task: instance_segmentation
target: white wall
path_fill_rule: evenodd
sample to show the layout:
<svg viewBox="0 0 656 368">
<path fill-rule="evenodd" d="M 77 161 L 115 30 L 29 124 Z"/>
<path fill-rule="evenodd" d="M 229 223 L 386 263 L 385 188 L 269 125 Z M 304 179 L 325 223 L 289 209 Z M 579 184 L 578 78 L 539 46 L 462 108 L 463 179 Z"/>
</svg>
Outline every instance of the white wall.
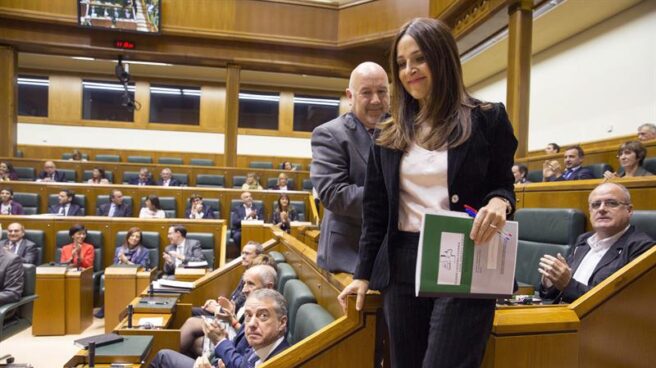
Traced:
<svg viewBox="0 0 656 368">
<path fill-rule="evenodd" d="M 131 149 L 161 151 L 165 150 L 188 152 L 217 153 L 224 153 L 224 134 L 189 132 L 127 129 L 50 125 L 51 124 L 30 124 L 18 123 L 18 144 L 61 146 L 76 148 L 90 148 Z M 240 135 L 238 140 L 237 154 L 274 156 L 311 157 L 310 139 Z"/>
<path fill-rule="evenodd" d="M 656 1 L 646 1 L 621 13 L 604 22 L 589 29 L 534 56 L 532 65 L 530 107 L 529 151 L 540 149 L 552 141 L 563 145 L 635 133 L 638 125 L 647 122 L 656 122 Z M 505 101 L 506 76 L 502 73 L 471 87 L 472 94 L 489 101 Z"/>
</svg>

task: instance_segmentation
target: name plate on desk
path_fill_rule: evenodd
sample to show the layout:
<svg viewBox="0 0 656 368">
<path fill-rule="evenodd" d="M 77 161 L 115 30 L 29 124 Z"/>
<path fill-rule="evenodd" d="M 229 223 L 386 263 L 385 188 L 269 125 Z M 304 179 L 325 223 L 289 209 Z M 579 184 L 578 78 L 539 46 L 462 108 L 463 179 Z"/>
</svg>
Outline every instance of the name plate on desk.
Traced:
<svg viewBox="0 0 656 368">
<path fill-rule="evenodd" d="M 173 309 L 176 305 L 177 297 L 160 297 L 155 296 L 151 297 L 140 297 L 134 305 L 134 313 L 172 313 Z"/>
</svg>

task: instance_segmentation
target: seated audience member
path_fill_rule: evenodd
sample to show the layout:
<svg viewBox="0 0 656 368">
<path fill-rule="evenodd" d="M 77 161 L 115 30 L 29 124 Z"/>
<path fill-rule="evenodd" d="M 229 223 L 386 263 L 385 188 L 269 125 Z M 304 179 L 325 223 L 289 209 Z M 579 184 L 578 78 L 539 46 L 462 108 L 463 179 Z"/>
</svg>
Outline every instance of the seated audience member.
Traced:
<svg viewBox="0 0 656 368">
<path fill-rule="evenodd" d="M 538 269 L 542 276 L 540 295 L 544 298 L 553 299 L 557 302 L 572 302 L 644 252 L 653 246 L 656 242 L 646 234 L 637 230 L 634 226 L 629 224 L 632 213 L 632 207 L 630 193 L 624 186 L 614 183 L 605 183 L 598 186 L 590 193 L 588 201 L 589 205 L 590 219 L 593 231 L 580 235 L 566 260 L 560 253 L 555 257 L 546 254 L 541 258 Z"/>
<path fill-rule="evenodd" d="M 512 167 L 512 172 L 515 179 L 515 184 L 523 184 L 530 183 L 530 181 L 528 181 L 526 177 L 528 172 L 528 168 L 525 165 L 521 164 L 517 164 Z"/>
<path fill-rule="evenodd" d="M 185 212 L 185 218 L 194 219 L 214 219 L 213 209 L 209 206 L 205 206 L 203 202 L 203 197 L 197 194 L 191 194 L 189 201 L 189 205 Z"/>
<path fill-rule="evenodd" d="M 145 201 L 145 207 L 141 208 L 139 215 L 139 218 L 166 218 L 166 214 L 164 210 L 162 210 L 158 196 L 154 195 L 149 195 Z"/>
<path fill-rule="evenodd" d="M 122 192 L 119 190 L 112 190 L 109 197 L 110 201 L 109 203 L 102 204 L 97 210 L 96 216 L 119 217 L 132 217 L 132 207 L 129 203 L 124 203 L 124 198 Z"/>
<path fill-rule="evenodd" d="M 247 311 L 246 306 L 250 306 L 253 313 L 251 299 L 254 294 L 260 290 L 273 290 L 276 284 L 277 275 L 274 269 L 266 265 L 258 265 L 250 268 L 243 274 L 244 286 L 242 291 L 247 298 L 243 308 L 237 313 L 241 315 L 242 323 L 237 322 L 235 325 L 238 332 L 232 340 L 228 339 L 228 331 L 215 321 L 209 323 L 198 317 L 191 317 L 185 324 L 192 322 L 200 327 L 202 336 L 209 336 L 215 359 L 221 359 L 227 368 L 240 368 L 245 366 L 245 361 L 252 349 L 248 339 L 244 338 L 248 330 L 248 324 L 245 320 Z M 170 350 L 166 349 L 157 353 L 151 364 L 151 367 L 194 367 L 194 361 L 192 357 Z M 201 354 L 192 354 L 193 358 Z M 276 316 L 275 312 L 270 316 Z M 255 335 L 252 330 L 251 335 Z"/>
<path fill-rule="evenodd" d="M 148 168 L 141 168 L 139 171 L 138 177 L 130 179 L 128 183 L 132 185 L 146 186 L 147 185 L 155 185 L 155 183 L 152 178 L 149 172 Z"/>
<path fill-rule="evenodd" d="M 288 178 L 286 174 L 284 173 L 280 173 L 278 177 L 278 181 L 275 185 L 270 187 L 271 188 L 268 189 L 285 191 L 294 190 L 293 186 L 289 183 L 288 182 Z"/>
<path fill-rule="evenodd" d="M 168 228 L 168 239 L 170 243 L 165 249 L 163 255 L 164 263 L 163 270 L 166 275 L 174 275 L 175 269 L 179 266 L 189 262 L 202 261 L 207 261 L 203 253 L 202 254 L 201 244 L 198 240 L 192 239 L 186 239 L 187 231 L 185 227 L 181 225 L 174 225 Z"/>
<path fill-rule="evenodd" d="M 617 156 L 621 169 L 614 173 L 607 170 L 604 174 L 604 178 L 609 179 L 619 177 L 653 176 L 653 174 L 646 170 L 643 166 L 647 151 L 639 141 L 628 141 L 621 145 L 618 151 Z"/>
<path fill-rule="evenodd" d="M 17 255 L 7 251 L 4 247 L 0 247 L 0 306 L 19 301 L 23 292 L 24 283 L 23 268 L 21 258 Z"/>
<path fill-rule="evenodd" d="M 69 158 L 69 161 L 87 161 L 79 150 L 75 149 L 72 153 L 71 158 Z"/>
<path fill-rule="evenodd" d="M 104 169 L 98 167 L 94 167 L 92 173 L 92 177 L 86 182 L 89 184 L 110 184 L 109 180 L 106 178 L 105 171 Z"/>
<path fill-rule="evenodd" d="M 2 248 L 4 248 L 10 252 L 16 254 L 22 259 L 22 263 L 36 264 L 38 260 L 38 249 L 35 243 L 25 238 L 25 233 L 24 226 L 19 223 L 11 223 L 7 228 L 7 239 L 0 242 Z"/>
<path fill-rule="evenodd" d="M 13 196 L 14 194 L 12 188 L 2 188 L 0 191 L 0 214 L 5 215 L 23 215 L 24 211 L 21 204 L 13 200 Z"/>
<path fill-rule="evenodd" d="M 283 230 L 289 233 L 291 228 L 290 222 L 297 220 L 297 215 L 294 207 L 290 204 L 290 200 L 287 194 L 282 193 L 278 199 L 276 208 L 274 210 L 272 221 L 273 224 L 279 226 Z"/>
<path fill-rule="evenodd" d="M 559 153 L 560 151 L 560 147 L 558 144 L 554 143 L 550 143 L 546 146 L 545 151 L 546 154 L 550 154 Z"/>
<path fill-rule="evenodd" d="M 17 181 L 18 179 L 18 175 L 14 168 L 12 164 L 8 162 L 0 162 L 0 181 Z"/>
<path fill-rule="evenodd" d="M 62 247 L 60 261 L 61 263 L 70 264 L 83 268 L 93 267 L 95 254 L 93 245 L 84 242 L 87 235 L 87 230 L 83 225 L 75 224 L 69 230 L 69 235 L 73 242 Z"/>
<path fill-rule="evenodd" d="M 651 123 L 646 123 L 639 126 L 638 131 L 638 140 L 642 142 L 648 141 L 649 140 L 656 139 L 656 125 Z"/>
<path fill-rule="evenodd" d="M 123 244 L 115 249 L 114 264 L 138 265 L 148 269 L 150 265 L 150 261 L 148 251 L 141 243 L 142 237 L 142 232 L 140 228 L 136 227 L 132 227 L 127 232 Z"/>
<path fill-rule="evenodd" d="M 573 180 L 594 179 L 593 173 L 590 169 L 582 167 L 584 156 L 584 150 L 579 146 L 575 146 L 567 149 L 564 155 L 564 161 L 566 169 L 561 176 L 556 177 L 554 174 L 547 176 L 548 172 L 543 171 L 544 181 L 566 181 Z"/>
<path fill-rule="evenodd" d="M 56 164 L 52 161 L 45 161 L 43 171 L 39 174 L 36 180 L 38 182 L 65 182 L 65 176 L 64 172 L 59 172 L 61 171 L 56 170 Z"/>
<path fill-rule="evenodd" d="M 288 161 L 283 161 L 285 162 L 281 163 L 280 168 L 287 171 L 296 171 L 296 167 L 295 167 Z"/>
<path fill-rule="evenodd" d="M 72 203 L 75 196 L 75 193 L 69 190 L 61 190 L 58 195 L 58 204 L 54 205 L 49 208 L 49 213 L 54 214 L 61 216 L 83 216 L 82 210 L 79 205 Z"/>
<path fill-rule="evenodd" d="M 172 177 L 172 172 L 170 168 L 163 168 L 160 174 L 160 180 L 157 181 L 157 185 L 160 186 L 174 187 L 181 186 L 181 184 L 176 178 Z"/>
<path fill-rule="evenodd" d="M 254 204 L 251 193 L 246 191 L 241 194 L 241 199 L 242 203 L 232 208 L 231 213 L 231 228 L 233 240 L 237 246 L 241 247 L 241 222 L 251 220 L 263 220 L 264 215 L 263 210 Z"/>
<path fill-rule="evenodd" d="M 248 173 L 246 179 L 245 183 L 243 184 L 241 189 L 244 190 L 262 190 L 263 188 L 260 184 L 257 175 L 254 173 Z"/>
</svg>

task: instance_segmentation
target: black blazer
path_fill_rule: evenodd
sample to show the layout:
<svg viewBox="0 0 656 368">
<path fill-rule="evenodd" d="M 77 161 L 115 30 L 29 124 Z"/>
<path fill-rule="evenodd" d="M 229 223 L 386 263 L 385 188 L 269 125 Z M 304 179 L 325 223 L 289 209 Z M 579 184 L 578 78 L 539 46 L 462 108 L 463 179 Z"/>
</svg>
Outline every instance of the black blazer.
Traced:
<svg viewBox="0 0 656 368">
<path fill-rule="evenodd" d="M 241 222 L 246 215 L 246 211 L 242 203 L 232 208 L 231 213 L 231 229 L 235 230 L 237 229 L 241 229 Z M 252 207 L 256 212 L 256 220 L 264 220 L 264 213 L 262 208 L 253 203 Z"/>
<path fill-rule="evenodd" d="M 139 179 L 140 178 L 136 177 L 129 180 L 128 184 L 133 185 L 139 185 Z M 144 185 L 156 185 L 152 178 L 149 176 L 146 181 Z"/>
<path fill-rule="evenodd" d="M 550 288 L 544 288 L 541 286 L 540 293 L 543 298 L 548 299 L 554 299 L 554 303 L 565 302 L 572 302 L 581 296 L 621 268 L 652 247 L 656 242 L 643 232 L 637 231 L 632 224 L 627 231 L 612 245 L 604 255 L 596 266 L 586 286 L 572 278 L 568 284 L 562 292 L 554 287 Z M 594 235 L 594 232 L 589 232 L 579 236 L 575 245 L 567 258 L 567 263 L 571 268 L 573 276 L 585 256 L 589 252 L 590 247 L 587 243 L 587 239 Z"/>
<path fill-rule="evenodd" d="M 61 172 L 57 170 L 55 170 L 54 175 L 54 181 L 57 182 L 64 182 L 66 181 L 66 177 L 64 172 Z M 45 171 L 41 171 L 38 177 L 38 179 L 42 180 L 48 176 L 48 175 Z"/>
<path fill-rule="evenodd" d="M 448 151 L 448 188 L 450 204 L 450 210 L 464 212 L 464 204 L 480 209 L 493 197 L 499 196 L 509 200 L 514 210 L 514 178 L 511 170 L 517 143 L 503 104 L 498 103 L 487 108 L 477 107 L 472 110 L 472 130 L 470 138 L 463 144 Z M 371 150 L 368 162 L 364 192 L 362 233 L 359 244 L 359 262 L 353 278 L 370 280 L 369 289 L 382 290 L 388 285 L 390 276 L 390 249 L 395 245 L 388 242 L 398 231 L 400 161 L 404 152 L 374 145 Z"/>
<path fill-rule="evenodd" d="M 79 205 L 72 203 L 71 203 L 69 207 L 68 212 L 65 216 L 84 216 L 84 213 L 82 209 Z M 63 206 L 59 204 L 55 205 L 54 205 L 49 208 L 49 213 L 52 214 L 59 214 L 60 210 Z"/>
<path fill-rule="evenodd" d="M 576 180 L 593 179 L 595 178 L 593 172 L 588 168 L 583 167 L 579 167 L 579 168 L 571 173 L 567 179 L 566 176 L 566 171 L 559 177 L 552 180 L 553 181 L 567 181 Z"/>
<path fill-rule="evenodd" d="M 169 185 L 169 187 L 176 187 L 181 186 L 181 182 L 176 179 L 177 178 L 172 177 L 170 180 Z M 163 180 L 161 179 L 159 179 L 156 184 L 159 186 L 163 186 Z"/>
<path fill-rule="evenodd" d="M 124 203 L 116 207 L 113 217 L 132 217 L 132 208 L 128 203 Z M 97 209 L 96 216 L 109 216 L 109 212 L 111 207 L 111 203 L 104 203 Z"/>
</svg>

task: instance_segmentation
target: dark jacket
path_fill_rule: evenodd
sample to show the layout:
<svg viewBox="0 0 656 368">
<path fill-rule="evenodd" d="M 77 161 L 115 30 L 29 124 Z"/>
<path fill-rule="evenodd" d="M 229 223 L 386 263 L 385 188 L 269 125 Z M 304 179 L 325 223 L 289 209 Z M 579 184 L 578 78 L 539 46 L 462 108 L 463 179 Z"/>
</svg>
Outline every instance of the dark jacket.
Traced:
<svg viewBox="0 0 656 368">
<path fill-rule="evenodd" d="M 168 187 L 176 187 L 181 186 L 181 182 L 176 179 L 177 178 L 171 177 Z M 157 185 L 159 186 L 163 186 L 163 181 L 164 180 L 160 179 L 157 181 Z"/>
<path fill-rule="evenodd" d="M 572 278 L 566 287 L 562 292 L 554 287 L 550 288 L 545 288 L 541 287 L 540 293 L 543 298 L 548 299 L 554 299 L 554 303 L 562 302 L 572 302 L 640 255 L 652 247 L 656 242 L 643 232 L 637 231 L 632 224 L 627 231 L 612 245 L 604 255 L 596 266 L 586 286 Z M 594 235 L 594 232 L 589 232 L 579 236 L 575 245 L 567 258 L 567 263 L 571 268 L 572 277 L 580 265 L 583 259 L 590 249 L 587 239 Z"/>
<path fill-rule="evenodd" d="M 20 300 L 23 292 L 24 280 L 23 276 L 24 272 L 22 264 L 21 258 L 15 254 L 7 251 L 3 248 L 0 248 L 0 306 L 8 304 Z"/>
<path fill-rule="evenodd" d="M 38 248 L 35 243 L 23 237 L 18 243 L 18 251 L 16 254 L 22 259 L 22 263 L 27 263 L 37 265 L 39 252 Z M 0 247 L 9 247 L 11 242 L 7 239 L 0 242 Z"/>
<path fill-rule="evenodd" d="M 204 204 L 202 214 L 203 212 L 203 219 L 215 219 L 214 215 L 213 210 L 210 206 L 205 206 Z M 191 218 L 191 209 L 192 208 L 188 207 L 185 212 L 185 218 Z"/>
<path fill-rule="evenodd" d="M 186 238 L 185 241 L 184 253 L 185 259 L 184 263 L 198 261 L 207 261 L 202 251 L 201 244 L 198 240 Z M 168 275 L 173 275 L 175 272 L 175 263 L 171 264 L 164 262 L 163 269 L 164 273 Z M 165 252 L 176 251 L 177 247 L 176 245 L 171 244 L 165 247 Z"/>
<path fill-rule="evenodd" d="M 132 208 L 128 203 L 124 203 L 118 206 L 117 206 L 112 217 L 131 217 L 133 216 L 132 212 Z M 106 203 L 101 205 L 97 210 L 96 215 L 99 216 L 109 216 L 109 212 L 112 204 L 113 203 Z"/>
<path fill-rule="evenodd" d="M 10 214 L 13 215 L 23 215 L 24 213 L 24 211 L 22 206 L 20 203 L 13 200 L 11 200 L 10 203 Z"/>
<path fill-rule="evenodd" d="M 510 201 L 514 210 L 515 197 L 514 192 L 514 178 L 511 170 L 517 143 L 503 104 L 493 104 L 489 109 L 478 107 L 472 110 L 472 128 L 471 135 L 465 143 L 448 151 L 448 187 L 450 210 L 464 212 L 464 204 L 478 209 L 486 205 L 492 197 L 503 197 Z M 398 233 L 398 220 L 400 187 L 399 180 L 402 151 L 392 150 L 374 144 L 368 161 L 363 202 L 363 224 L 359 247 L 359 261 L 353 278 L 370 280 L 369 289 L 382 290 L 388 285 L 390 278 L 390 253 L 395 244 L 389 241 Z M 406 265 L 414 276 L 415 263 Z"/>
<path fill-rule="evenodd" d="M 71 203 L 68 212 L 65 216 L 84 216 L 83 210 L 82 209 L 79 205 Z M 59 214 L 60 210 L 62 207 L 62 205 L 58 204 L 49 207 L 49 213 L 54 214 Z"/>
<path fill-rule="evenodd" d="M 232 208 L 231 215 L 231 229 L 241 229 L 241 221 L 246 217 L 246 211 L 242 203 Z M 264 218 L 263 209 L 254 203 L 253 203 L 252 207 L 254 208 L 257 214 L 257 220 L 263 220 Z"/>
<path fill-rule="evenodd" d="M 130 179 L 128 182 L 128 184 L 133 185 L 139 185 L 139 177 L 137 177 Z M 156 184 L 151 177 L 148 177 L 144 185 L 156 185 Z"/>
<path fill-rule="evenodd" d="M 595 179 L 592 171 L 589 168 L 581 167 L 568 175 L 568 171 L 563 172 L 563 175 L 557 178 L 550 180 L 553 181 L 565 181 L 578 180 L 591 179 Z"/>
<path fill-rule="evenodd" d="M 54 181 L 57 182 L 65 182 L 66 180 L 65 173 L 57 170 L 55 170 L 54 173 Z M 39 175 L 37 179 L 38 179 L 42 180 L 48 176 L 46 172 L 45 171 L 41 171 Z"/>
</svg>

